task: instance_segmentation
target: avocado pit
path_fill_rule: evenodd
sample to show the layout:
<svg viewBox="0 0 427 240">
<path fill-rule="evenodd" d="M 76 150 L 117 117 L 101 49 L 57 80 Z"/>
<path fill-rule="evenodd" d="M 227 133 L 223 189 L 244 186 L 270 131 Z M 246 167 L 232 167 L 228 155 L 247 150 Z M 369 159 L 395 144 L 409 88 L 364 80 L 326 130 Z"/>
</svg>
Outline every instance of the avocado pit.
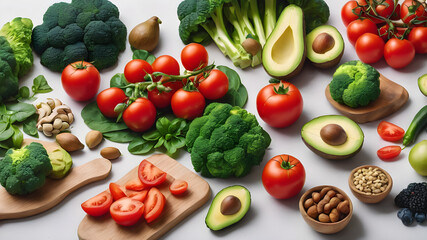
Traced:
<svg viewBox="0 0 427 240">
<path fill-rule="evenodd" d="M 323 54 L 329 51 L 334 47 L 335 43 L 335 41 L 333 37 L 329 34 L 325 32 L 324 32 L 315 37 L 312 46 L 313 51 L 320 54 Z"/>
<path fill-rule="evenodd" d="M 221 205 L 220 210 L 223 215 L 232 215 L 238 212 L 241 208 L 241 203 L 240 199 L 233 195 L 227 195 L 229 196 L 225 197 L 221 203 Z"/>
<path fill-rule="evenodd" d="M 327 124 L 321 129 L 320 134 L 321 137 L 324 142 L 330 145 L 334 146 L 338 146 L 344 144 L 347 140 L 347 135 L 345 131 L 340 125 L 336 124 Z"/>
</svg>

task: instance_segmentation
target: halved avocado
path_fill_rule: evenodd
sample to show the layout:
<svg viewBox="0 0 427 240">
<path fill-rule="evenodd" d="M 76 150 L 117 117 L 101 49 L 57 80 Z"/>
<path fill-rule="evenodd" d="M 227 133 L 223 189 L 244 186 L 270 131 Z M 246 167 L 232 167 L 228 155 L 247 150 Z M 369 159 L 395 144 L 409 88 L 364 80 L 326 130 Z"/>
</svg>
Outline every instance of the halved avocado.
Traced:
<svg viewBox="0 0 427 240">
<path fill-rule="evenodd" d="M 427 96 L 427 74 L 425 74 L 420 77 L 419 77 L 418 81 L 418 85 L 421 92 L 426 96 Z"/>
<path fill-rule="evenodd" d="M 302 9 L 295 5 L 291 4 L 283 10 L 272 32 L 268 38 L 263 48 L 262 57 L 263 67 L 269 75 L 282 80 L 286 80 L 295 76 L 301 71 L 306 57 L 305 32 L 304 18 Z"/>
<path fill-rule="evenodd" d="M 244 187 L 239 185 L 235 185 L 223 189 L 215 196 L 212 202 L 205 220 L 206 225 L 212 230 L 220 230 L 233 224 L 241 220 L 245 215 L 249 209 L 251 204 L 251 199 L 250 192 Z M 231 214 L 223 214 L 221 208 L 222 203 L 228 196 L 233 196 L 237 198 L 240 202 L 240 207 L 235 213 Z"/>
<path fill-rule="evenodd" d="M 339 63 L 344 52 L 344 41 L 341 34 L 335 27 L 328 25 L 323 25 L 316 28 L 309 33 L 306 38 L 307 58 L 311 61 L 313 65 L 319 68 L 329 68 L 335 66 Z"/>
<path fill-rule="evenodd" d="M 353 156 L 361 150 L 364 139 L 364 134 L 359 125 L 352 120 L 344 116 L 338 115 L 326 115 L 315 118 L 308 122 L 302 127 L 301 136 L 308 148 L 321 157 L 328 159 L 345 159 Z M 339 139 L 338 144 L 332 144 L 330 140 Z M 342 129 L 346 137 L 342 142 Z M 326 129 L 328 133 L 326 137 L 324 134 Z M 332 125 L 332 131 L 329 129 Z"/>
</svg>

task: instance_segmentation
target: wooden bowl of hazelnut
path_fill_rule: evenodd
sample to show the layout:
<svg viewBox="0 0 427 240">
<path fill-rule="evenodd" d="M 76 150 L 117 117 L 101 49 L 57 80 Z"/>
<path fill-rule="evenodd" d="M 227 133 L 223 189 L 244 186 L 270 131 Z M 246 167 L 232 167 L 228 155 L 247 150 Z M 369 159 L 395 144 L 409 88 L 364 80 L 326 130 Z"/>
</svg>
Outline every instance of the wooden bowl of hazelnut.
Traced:
<svg viewBox="0 0 427 240">
<path fill-rule="evenodd" d="M 377 203 L 383 200 L 391 191 L 393 182 L 391 176 L 384 170 L 376 166 L 370 165 L 363 165 L 352 170 L 349 177 L 348 182 L 350 188 L 354 196 L 364 203 Z"/>
<path fill-rule="evenodd" d="M 326 234 L 331 234 L 339 232 L 347 226 L 353 214 L 353 206 L 351 200 L 345 192 L 335 186 L 322 185 L 313 188 L 305 192 L 300 199 L 299 204 L 299 209 L 303 218 L 315 231 Z"/>
</svg>

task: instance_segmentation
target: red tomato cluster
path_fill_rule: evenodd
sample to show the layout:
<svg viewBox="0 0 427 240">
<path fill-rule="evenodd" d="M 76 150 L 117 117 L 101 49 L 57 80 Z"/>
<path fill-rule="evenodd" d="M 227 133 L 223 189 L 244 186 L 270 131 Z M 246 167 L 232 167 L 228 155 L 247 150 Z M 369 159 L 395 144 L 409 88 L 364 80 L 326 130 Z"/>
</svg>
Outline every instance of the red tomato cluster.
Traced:
<svg viewBox="0 0 427 240">
<path fill-rule="evenodd" d="M 421 54 L 427 53 L 427 10 L 425 4 L 415 0 L 406 0 L 401 3 L 396 5 L 394 0 L 353 0 L 347 2 L 343 7 L 341 11 L 342 20 L 347 29 L 347 35 L 350 42 L 355 46 L 356 52 L 361 61 L 368 63 L 374 63 L 384 57 L 388 65 L 396 69 L 404 67 L 411 63 L 416 53 Z M 400 20 L 400 23 L 394 20 Z"/>
<path fill-rule="evenodd" d="M 377 131 L 379 135 L 382 139 L 386 141 L 395 142 L 400 141 L 404 137 L 405 131 L 400 127 L 392 123 L 385 121 L 381 121 L 377 127 Z M 379 158 L 385 161 L 391 161 L 395 160 L 402 150 L 400 146 L 392 145 L 394 146 L 387 146 L 382 148 L 377 151 L 377 154 Z"/>
<path fill-rule="evenodd" d="M 96 217 L 101 216 L 109 212 L 114 221 L 118 224 L 124 226 L 130 226 L 135 224 L 143 217 L 148 224 L 161 216 L 166 200 L 162 192 L 156 187 L 165 182 L 167 174 L 148 161 L 143 159 L 138 168 L 138 178 L 131 180 L 125 185 L 125 189 L 117 183 L 109 183 L 109 191 L 105 191 L 90 199 L 81 204 L 83 210 L 89 215 Z M 188 187 L 187 181 L 176 179 L 169 187 L 171 193 L 176 195 L 185 193 Z"/>
<path fill-rule="evenodd" d="M 191 120 L 202 115 L 206 104 L 205 99 L 214 100 L 221 98 L 228 92 L 229 82 L 226 74 L 216 68 L 208 72 L 204 72 L 196 77 L 190 77 L 189 79 L 195 87 L 191 88 L 184 87 L 184 83 L 187 83 L 187 79 L 171 81 L 170 77 L 162 76 L 155 76 L 151 74 L 158 72 L 173 76 L 180 75 L 180 67 L 178 61 L 170 55 L 161 55 L 151 64 L 144 60 L 138 59 L 131 60 L 125 67 L 124 72 L 124 76 L 129 83 L 138 83 L 145 82 L 151 78 L 155 82 L 161 82 L 163 87 L 171 91 L 161 91 L 157 88 L 147 90 L 146 97 L 140 97 L 130 102 L 124 91 L 119 88 L 108 88 L 99 93 L 97 97 L 97 103 L 100 110 L 106 117 L 113 118 L 117 118 L 121 112 L 116 109 L 119 103 L 126 106 L 122 115 L 124 123 L 133 131 L 138 132 L 143 132 L 151 128 L 155 122 L 157 110 L 166 108 L 170 106 L 173 112 L 177 117 Z M 187 71 L 194 71 L 201 70 L 208 65 L 208 54 L 206 50 L 202 45 L 195 43 L 191 43 L 183 48 L 181 55 L 181 60 L 183 65 Z"/>
</svg>

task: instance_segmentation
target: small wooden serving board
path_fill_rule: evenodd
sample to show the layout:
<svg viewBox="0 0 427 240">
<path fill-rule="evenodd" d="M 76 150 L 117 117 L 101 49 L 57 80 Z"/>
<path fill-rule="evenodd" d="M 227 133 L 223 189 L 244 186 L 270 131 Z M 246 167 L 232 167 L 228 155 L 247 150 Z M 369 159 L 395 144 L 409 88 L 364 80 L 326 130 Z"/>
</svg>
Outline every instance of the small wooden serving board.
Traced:
<svg viewBox="0 0 427 240">
<path fill-rule="evenodd" d="M 72 168 L 68 175 L 64 179 L 55 180 L 47 178 L 44 186 L 43 187 L 28 195 L 22 196 L 11 195 L 2 187 L 0 187 L 0 219 L 10 219 L 28 217 L 45 211 L 53 207 L 59 203 L 68 195 L 77 189 L 92 182 L 104 179 L 108 176 L 111 170 L 111 162 L 108 160 L 103 158 L 99 158 L 82 165 Z M 54 142 L 48 142 L 39 140 L 25 139 L 23 145 L 27 145 L 32 142 L 41 142 L 48 152 L 61 147 Z"/>
<path fill-rule="evenodd" d="M 162 154 L 152 156 L 146 159 L 168 174 L 166 182 L 160 185 L 159 189 L 166 198 L 166 204 L 162 213 L 159 218 L 148 224 L 142 219 L 136 224 L 130 227 L 124 227 L 116 224 L 109 214 L 101 217 L 97 217 L 85 216 L 78 228 L 78 235 L 80 239 L 88 240 L 103 239 L 115 239 L 120 240 L 124 239 L 128 240 L 137 239 L 157 239 L 203 205 L 209 200 L 211 193 L 209 185 L 206 181 L 169 156 Z M 182 196 L 175 196 L 171 194 L 168 187 L 174 179 L 181 179 L 187 181 L 189 186 L 186 193 Z M 138 165 L 126 175 L 116 182 L 123 186 L 130 180 L 137 178 Z"/>
<path fill-rule="evenodd" d="M 381 119 L 397 111 L 407 102 L 409 95 L 406 89 L 400 85 L 390 80 L 382 75 L 380 75 L 380 88 L 381 92 L 379 98 L 368 105 L 363 107 L 353 108 L 347 106 L 339 103 L 332 99 L 329 89 L 329 84 L 325 90 L 325 94 L 328 100 L 331 104 L 334 107 L 344 115 L 348 117 L 358 123 L 364 123 L 373 121 Z"/>
</svg>

